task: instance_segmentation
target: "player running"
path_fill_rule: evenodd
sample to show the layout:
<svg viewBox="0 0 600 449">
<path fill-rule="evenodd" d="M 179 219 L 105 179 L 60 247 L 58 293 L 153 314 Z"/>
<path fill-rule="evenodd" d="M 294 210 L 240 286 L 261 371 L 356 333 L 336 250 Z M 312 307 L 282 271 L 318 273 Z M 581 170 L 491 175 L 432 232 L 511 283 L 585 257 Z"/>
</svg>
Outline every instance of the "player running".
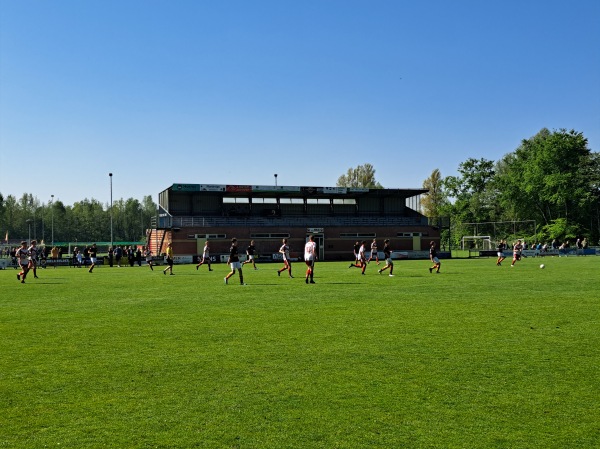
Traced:
<svg viewBox="0 0 600 449">
<path fill-rule="evenodd" d="M 351 264 L 349 268 L 355 267 L 360 268 L 361 268 L 361 274 L 365 276 L 366 265 L 367 267 L 366 253 L 365 255 L 366 249 L 366 241 L 362 241 L 362 242 L 358 250 L 357 256 L 357 260 L 356 264 Z"/>
<path fill-rule="evenodd" d="M 21 272 L 17 274 L 17 279 L 21 281 L 21 283 L 25 283 L 25 279 L 27 274 L 29 270 L 29 252 L 27 248 L 27 244 L 26 240 L 21 242 L 21 247 L 16 250 L 15 256 L 18 261 L 19 265 L 21 268 Z"/>
<path fill-rule="evenodd" d="M 435 265 L 429 268 L 430 273 L 432 273 L 435 268 L 437 274 L 440 272 L 441 263 L 438 257 L 437 258 L 436 244 L 433 240 L 430 243 L 430 258 L 431 262 Z"/>
<path fill-rule="evenodd" d="M 199 267 L 204 264 L 207 264 L 208 266 L 209 271 L 213 271 L 211 267 L 210 252 L 210 247 L 208 239 L 205 243 L 203 250 L 202 260 L 196 265 L 196 269 L 197 271 Z"/>
<path fill-rule="evenodd" d="M 513 268 L 516 262 L 521 260 L 521 253 L 523 249 L 523 245 L 520 239 L 513 245 L 513 257 L 511 265 Z"/>
<path fill-rule="evenodd" d="M 150 267 L 151 271 L 153 271 L 153 256 L 150 247 L 146 247 L 145 249 L 144 247 L 144 256 L 148 266 Z"/>
<path fill-rule="evenodd" d="M 290 258 L 290 249 L 287 243 L 287 239 L 285 237 L 282 241 L 282 245 L 279 250 L 279 253 L 281 253 L 283 258 L 284 267 L 276 271 L 279 277 L 282 271 L 287 270 L 290 278 L 293 278 L 292 273 L 292 266 Z"/>
<path fill-rule="evenodd" d="M 379 265 L 380 263 L 378 257 L 378 249 L 376 239 L 373 239 L 372 243 L 371 244 L 371 249 L 370 256 L 367 262 L 368 264 L 375 256 L 376 262 L 376 264 Z"/>
<path fill-rule="evenodd" d="M 225 284 L 229 284 L 228 283 L 229 278 L 235 274 L 237 269 L 239 273 L 240 284 L 244 285 L 242 268 L 241 264 L 239 260 L 238 249 L 237 245 L 238 245 L 236 238 L 232 238 L 231 242 L 230 253 L 228 260 L 231 268 L 231 271 L 224 279 Z"/>
<path fill-rule="evenodd" d="M 255 259 L 256 251 L 255 244 L 254 240 L 251 240 L 250 244 L 246 249 L 247 260 L 243 262 L 242 266 L 248 263 L 252 263 L 254 270 L 258 270 L 255 263 Z"/>
<path fill-rule="evenodd" d="M 389 239 L 384 240 L 384 247 L 383 251 L 386 264 L 384 268 L 378 270 L 379 275 L 380 274 L 384 271 L 388 269 L 390 270 L 389 274 L 389 278 L 394 276 L 393 271 L 394 264 L 393 263 L 391 255 L 392 255 L 392 251 L 390 246 Z"/>
<path fill-rule="evenodd" d="M 497 246 L 497 257 L 498 257 L 496 265 L 501 267 L 501 262 L 505 259 L 504 252 L 507 246 L 505 241 L 501 239 Z"/>
</svg>

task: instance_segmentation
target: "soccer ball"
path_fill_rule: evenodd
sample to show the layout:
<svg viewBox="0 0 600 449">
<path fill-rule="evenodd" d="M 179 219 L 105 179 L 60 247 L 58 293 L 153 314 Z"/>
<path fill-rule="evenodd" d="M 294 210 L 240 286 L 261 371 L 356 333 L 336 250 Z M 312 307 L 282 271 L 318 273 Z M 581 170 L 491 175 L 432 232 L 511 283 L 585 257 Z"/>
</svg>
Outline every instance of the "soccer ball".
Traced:
<svg viewBox="0 0 600 449">
<path fill-rule="evenodd" d="M 543 265 L 542 263 L 540 266 L 540 269 L 544 269 L 545 267 L 544 263 Z"/>
</svg>

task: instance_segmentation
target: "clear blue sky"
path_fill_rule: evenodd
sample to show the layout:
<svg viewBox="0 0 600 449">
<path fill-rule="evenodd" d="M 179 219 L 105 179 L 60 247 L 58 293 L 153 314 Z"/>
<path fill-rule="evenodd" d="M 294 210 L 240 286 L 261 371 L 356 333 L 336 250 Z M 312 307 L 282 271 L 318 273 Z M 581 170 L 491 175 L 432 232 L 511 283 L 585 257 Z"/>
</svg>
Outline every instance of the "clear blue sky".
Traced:
<svg viewBox="0 0 600 449">
<path fill-rule="evenodd" d="M 113 199 L 153 197 L 173 183 L 273 184 L 277 172 L 279 185 L 332 186 L 349 168 L 371 162 L 383 187 L 418 188 L 436 167 L 445 176 L 455 174 L 459 164 L 470 157 L 497 160 L 543 128 L 583 131 L 593 151 L 600 151 L 600 1 L 475 1 L 233 0 L 214 1 L 192 0 L 0 0 L 0 193 L 19 197 L 27 191 L 46 204 L 52 194 L 67 205 L 91 197 L 107 204 L 110 198 L 109 172 L 113 173 Z"/>
</svg>

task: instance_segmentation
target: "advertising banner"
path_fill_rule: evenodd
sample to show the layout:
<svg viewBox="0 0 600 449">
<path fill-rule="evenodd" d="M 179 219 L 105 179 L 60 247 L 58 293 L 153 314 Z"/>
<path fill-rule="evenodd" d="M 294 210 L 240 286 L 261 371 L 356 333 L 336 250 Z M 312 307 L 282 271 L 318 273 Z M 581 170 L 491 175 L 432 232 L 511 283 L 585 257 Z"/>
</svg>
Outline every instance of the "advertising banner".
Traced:
<svg viewBox="0 0 600 449">
<path fill-rule="evenodd" d="M 200 186 L 196 184 L 173 184 L 172 186 L 172 190 L 181 191 L 186 191 L 190 192 L 191 191 L 198 191 L 200 190 Z"/>
<path fill-rule="evenodd" d="M 224 192 L 225 190 L 225 185 L 206 185 L 202 184 L 204 185 L 199 185 L 199 191 L 207 191 L 220 192 Z"/>
<path fill-rule="evenodd" d="M 252 191 L 252 186 L 248 185 L 227 185 L 226 188 L 226 192 L 231 192 L 235 193 L 236 192 L 251 193 Z"/>
</svg>

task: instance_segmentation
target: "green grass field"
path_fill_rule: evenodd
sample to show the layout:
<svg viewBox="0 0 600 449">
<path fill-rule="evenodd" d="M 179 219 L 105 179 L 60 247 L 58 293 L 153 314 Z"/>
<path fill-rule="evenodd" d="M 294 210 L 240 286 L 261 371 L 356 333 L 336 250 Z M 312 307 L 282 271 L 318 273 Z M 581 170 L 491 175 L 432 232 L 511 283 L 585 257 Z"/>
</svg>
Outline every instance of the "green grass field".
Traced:
<svg viewBox="0 0 600 449">
<path fill-rule="evenodd" d="M 162 275 L 160 269 L 99 267 L 91 274 L 80 268 L 47 268 L 20 285 L 13 269 L 0 271 L 0 447 L 13 448 L 507 448 L 600 448 L 600 257 L 545 258 L 546 269 L 539 269 L 540 259 L 525 259 L 511 270 L 508 260 L 499 268 L 493 259 L 443 261 L 442 274 L 429 274 L 429 261 L 396 261 L 394 278 L 377 274 L 377 266 L 371 262 L 364 277 L 345 263 L 317 263 L 315 285 L 304 284 L 304 264 L 294 264 L 296 279 L 276 275 L 277 264 L 263 264 L 258 271 L 244 269 L 246 286 L 240 286 L 236 276 L 225 286 L 226 265 L 213 265 L 213 273 L 193 265 L 175 266 L 175 276 Z"/>
</svg>

